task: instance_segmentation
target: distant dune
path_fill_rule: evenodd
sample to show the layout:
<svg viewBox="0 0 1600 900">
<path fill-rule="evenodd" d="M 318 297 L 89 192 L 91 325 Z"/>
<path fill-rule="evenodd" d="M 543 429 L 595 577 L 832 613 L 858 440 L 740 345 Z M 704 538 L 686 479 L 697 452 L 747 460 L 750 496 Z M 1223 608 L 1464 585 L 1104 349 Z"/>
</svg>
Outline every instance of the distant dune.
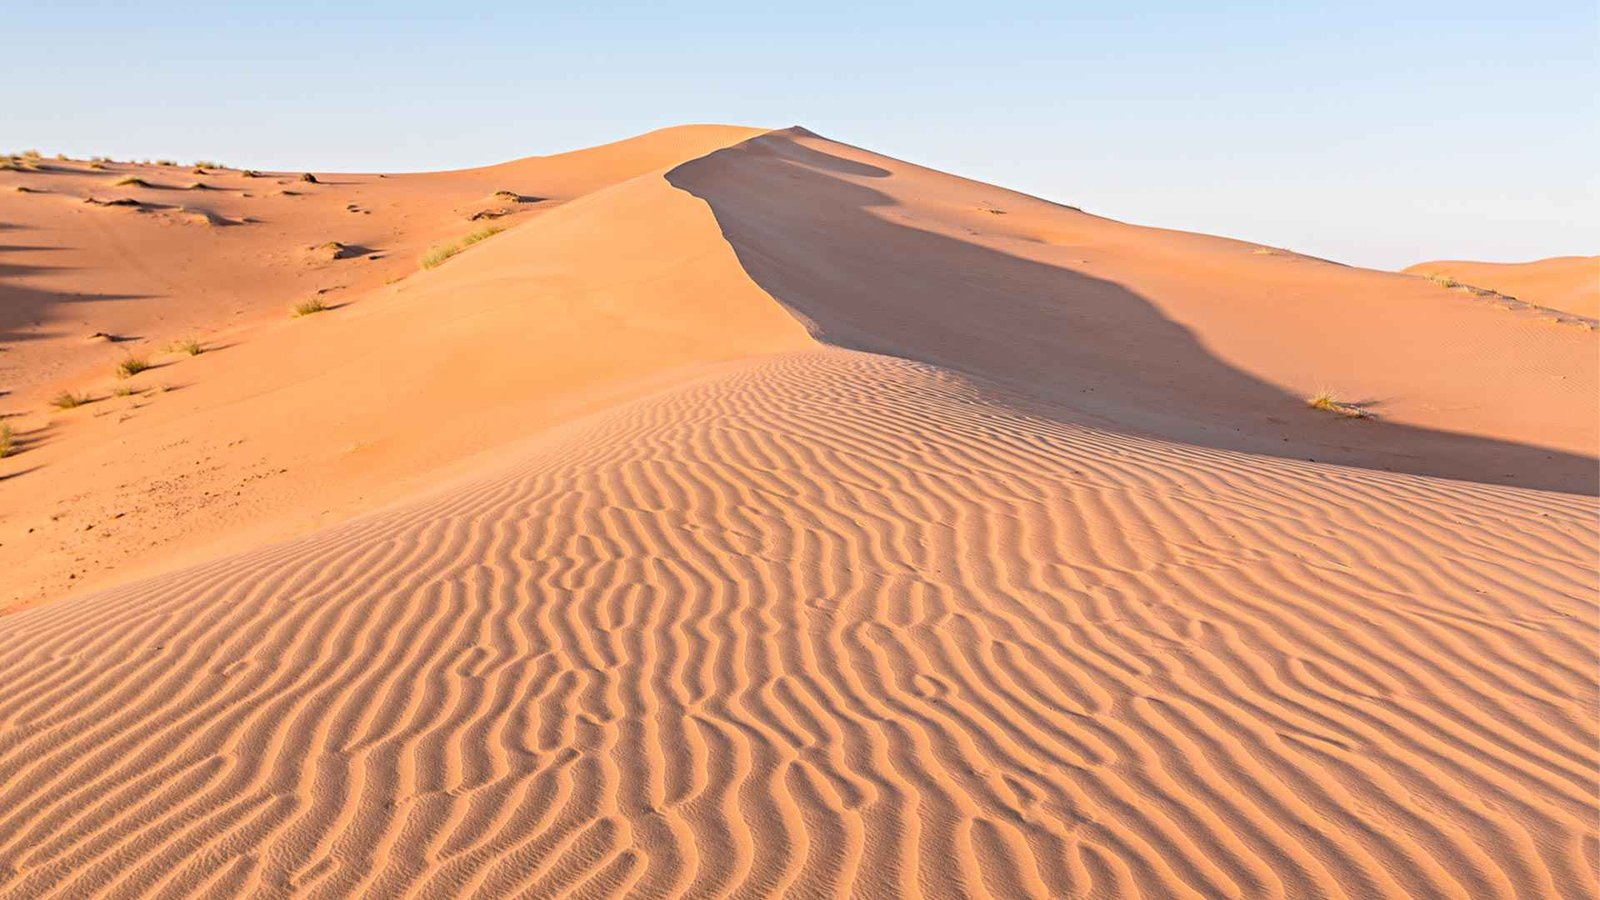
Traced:
<svg viewBox="0 0 1600 900">
<path fill-rule="evenodd" d="M 689 126 L 573 153 L 452 172 L 394 175 L 267 173 L 48 160 L 0 173 L 0 406 L 15 442 L 0 471 L 0 833 L 0 896 L 407 896 L 1586 897 L 1596 895 L 1599 450 L 1600 336 L 1581 310 L 1449 275 L 1525 301 L 1507 305 L 1406 275 L 1353 268 L 1224 238 L 1134 226 L 879 155 L 804 131 Z"/>
<path fill-rule="evenodd" d="M 1406 274 L 1431 276 L 1494 291 L 1537 305 L 1600 321 L 1600 256 L 1584 257 L 1556 257 L 1525 263 L 1498 263 L 1455 261 L 1437 261 L 1420 263 L 1403 270 Z"/>
</svg>

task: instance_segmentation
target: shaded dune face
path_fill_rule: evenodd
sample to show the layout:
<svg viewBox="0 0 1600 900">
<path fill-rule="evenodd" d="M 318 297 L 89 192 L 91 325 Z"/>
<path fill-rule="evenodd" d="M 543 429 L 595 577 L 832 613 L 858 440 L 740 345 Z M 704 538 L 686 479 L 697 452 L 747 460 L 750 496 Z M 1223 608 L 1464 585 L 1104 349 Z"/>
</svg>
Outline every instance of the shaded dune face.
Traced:
<svg viewBox="0 0 1600 900">
<path fill-rule="evenodd" d="M 1007 387 L 1028 412 L 1104 423 L 1185 443 L 1425 475 L 1594 494 L 1600 487 L 1600 467 L 1593 455 L 1379 420 L 1352 424 L 1303 415 L 1304 398 L 1220 359 L 1188 328 L 1168 318 L 1154 302 L 1113 281 L 1006 252 L 964 235 L 941 233 L 896 216 L 902 200 L 873 185 L 899 178 L 905 195 L 939 192 L 946 205 L 974 207 L 996 189 L 898 163 L 898 171 L 836 154 L 850 149 L 793 131 L 770 134 L 675 167 L 666 178 L 707 202 L 750 278 L 809 325 L 814 335 L 830 344 L 927 362 Z M 1411 367 L 1416 361 L 1395 358 L 1361 361 L 1361 325 L 1350 326 L 1352 364 Z M 1293 343 L 1298 336 L 1282 332 L 1262 339 Z M 1057 208 L 1060 218 L 1088 218 L 1068 208 Z M 1573 403 L 1571 413 L 1594 417 Z"/>
<path fill-rule="evenodd" d="M 615 411 L 535 453 L 516 471 L 300 540 L 112 592 L 37 608 L 0 621 L 0 895 L 373 896 L 885 896 L 1593 896 L 1594 649 L 1591 503 L 1580 498 L 1184 448 L 1026 416 L 946 372 L 880 356 L 824 349 L 784 355 Z"/>
</svg>

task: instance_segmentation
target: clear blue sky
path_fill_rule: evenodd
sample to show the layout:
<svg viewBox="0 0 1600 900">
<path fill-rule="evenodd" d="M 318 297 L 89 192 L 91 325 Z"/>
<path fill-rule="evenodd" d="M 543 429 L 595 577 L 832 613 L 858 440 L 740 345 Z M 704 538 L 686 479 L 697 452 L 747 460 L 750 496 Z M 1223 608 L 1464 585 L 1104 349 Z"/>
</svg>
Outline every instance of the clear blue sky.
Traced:
<svg viewBox="0 0 1600 900">
<path fill-rule="evenodd" d="M 1600 251 L 1600 123 L 1597 118 L 1599 20 L 1594 0 L 1565 2 L 1109 3 L 905 2 L 698 3 L 324 3 L 12 3 L 0 19 L 0 145 L 81 155 L 210 158 L 260 168 L 398 170 L 457 167 L 576 148 L 675 123 L 713 121 L 776 127 L 799 123 L 830 137 L 1130 221 L 1230 235 L 1381 268 L 1440 256 L 1505 260 Z"/>
</svg>

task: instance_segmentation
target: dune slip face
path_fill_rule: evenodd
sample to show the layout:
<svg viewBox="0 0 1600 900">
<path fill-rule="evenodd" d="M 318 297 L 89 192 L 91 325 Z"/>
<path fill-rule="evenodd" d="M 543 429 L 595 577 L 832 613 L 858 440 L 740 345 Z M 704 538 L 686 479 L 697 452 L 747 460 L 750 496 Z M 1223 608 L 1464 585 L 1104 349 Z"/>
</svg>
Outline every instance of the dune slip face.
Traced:
<svg viewBox="0 0 1600 900">
<path fill-rule="evenodd" d="M 780 356 L 604 415 L 504 475 L 308 537 L 124 588 L 40 607 L 0 620 L 0 896 L 793 896 L 1582 897 L 1595 893 L 1593 504 L 1583 498 L 1186 448 L 1018 415 L 948 373 L 880 356 L 824 349 Z"/>
</svg>

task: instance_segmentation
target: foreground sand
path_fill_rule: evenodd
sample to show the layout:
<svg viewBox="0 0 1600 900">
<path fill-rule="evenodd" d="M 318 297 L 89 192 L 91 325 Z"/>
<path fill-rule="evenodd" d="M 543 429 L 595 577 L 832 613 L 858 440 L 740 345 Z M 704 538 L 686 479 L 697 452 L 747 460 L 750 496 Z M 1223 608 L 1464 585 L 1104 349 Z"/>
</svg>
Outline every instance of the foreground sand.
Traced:
<svg viewBox="0 0 1600 900">
<path fill-rule="evenodd" d="M 1594 896 L 1597 859 L 1596 332 L 1467 298 L 1414 278 L 1357 270 L 1231 241 L 1126 226 L 790 131 L 756 138 L 725 132 L 648 172 L 619 171 L 442 267 L 356 298 L 347 309 L 241 331 L 234 346 L 173 365 L 183 383 L 114 419 L 60 414 L 1 471 L 5 563 L 49 594 L 0 621 L 0 896 L 1143 896 Z M 1302 394 L 1335 377 L 1346 398 L 1380 414 L 1357 420 L 1306 408 Z M 50 588 L 92 553 L 102 591 Z"/>
</svg>

